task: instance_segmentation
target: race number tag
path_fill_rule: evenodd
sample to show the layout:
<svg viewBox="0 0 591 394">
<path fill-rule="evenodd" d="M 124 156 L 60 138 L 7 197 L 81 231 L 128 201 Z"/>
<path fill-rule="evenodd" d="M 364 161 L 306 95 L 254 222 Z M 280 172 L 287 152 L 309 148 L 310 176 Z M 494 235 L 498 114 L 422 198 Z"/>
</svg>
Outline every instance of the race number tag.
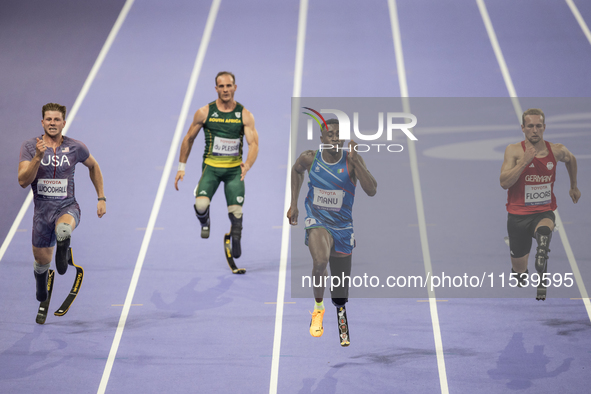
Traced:
<svg viewBox="0 0 591 394">
<path fill-rule="evenodd" d="M 549 183 L 547 184 L 525 185 L 525 195 L 524 193 L 525 201 L 525 206 L 536 205 L 542 205 L 551 203 L 551 184 Z"/>
<path fill-rule="evenodd" d="M 312 227 L 310 226 L 316 225 L 317 222 L 316 219 L 308 217 L 305 220 L 304 224 L 305 228 Z"/>
<path fill-rule="evenodd" d="M 340 211 L 343 201 L 344 191 L 340 190 L 326 190 L 314 187 L 314 199 L 313 204 L 316 208 L 324 210 L 335 211 Z"/>
<path fill-rule="evenodd" d="M 215 156 L 239 156 L 240 139 L 234 139 L 222 138 L 215 136 L 213 145 L 212 154 Z"/>
<path fill-rule="evenodd" d="M 44 197 L 52 199 L 64 199 L 67 197 L 68 179 L 38 179 L 37 186 L 37 194 Z"/>
</svg>

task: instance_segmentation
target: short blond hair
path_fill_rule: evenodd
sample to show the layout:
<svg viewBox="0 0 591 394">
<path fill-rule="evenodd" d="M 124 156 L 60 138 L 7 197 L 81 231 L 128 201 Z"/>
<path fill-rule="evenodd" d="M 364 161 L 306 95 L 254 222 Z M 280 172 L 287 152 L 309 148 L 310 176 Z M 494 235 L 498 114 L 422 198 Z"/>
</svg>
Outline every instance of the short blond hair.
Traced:
<svg viewBox="0 0 591 394">
<path fill-rule="evenodd" d="M 530 115 L 538 115 L 542 116 L 542 121 L 544 125 L 545 123 L 545 117 L 544 113 L 541 109 L 535 108 L 530 108 L 523 113 L 522 118 L 522 125 L 526 126 L 525 125 L 525 116 Z"/>
</svg>

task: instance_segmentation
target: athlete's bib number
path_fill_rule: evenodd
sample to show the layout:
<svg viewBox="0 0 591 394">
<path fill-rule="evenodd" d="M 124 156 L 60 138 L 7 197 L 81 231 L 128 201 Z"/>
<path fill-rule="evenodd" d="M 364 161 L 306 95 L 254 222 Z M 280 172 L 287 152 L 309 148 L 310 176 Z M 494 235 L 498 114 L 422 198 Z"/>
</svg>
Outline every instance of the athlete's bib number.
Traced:
<svg viewBox="0 0 591 394">
<path fill-rule="evenodd" d="M 64 199 L 67 197 L 68 179 L 38 179 L 37 186 L 37 194 L 44 197 L 54 199 Z"/>
<path fill-rule="evenodd" d="M 240 139 L 234 139 L 222 138 L 215 136 L 214 139 L 213 147 L 212 151 L 213 155 L 218 156 L 239 156 Z"/>
<path fill-rule="evenodd" d="M 551 203 L 551 184 L 549 183 L 547 184 L 525 185 L 525 206 L 536 205 L 542 205 Z"/>
<path fill-rule="evenodd" d="M 313 204 L 316 208 L 324 210 L 335 211 L 340 211 L 343 201 L 344 191 L 340 190 L 326 190 L 314 187 L 314 199 Z"/>
</svg>

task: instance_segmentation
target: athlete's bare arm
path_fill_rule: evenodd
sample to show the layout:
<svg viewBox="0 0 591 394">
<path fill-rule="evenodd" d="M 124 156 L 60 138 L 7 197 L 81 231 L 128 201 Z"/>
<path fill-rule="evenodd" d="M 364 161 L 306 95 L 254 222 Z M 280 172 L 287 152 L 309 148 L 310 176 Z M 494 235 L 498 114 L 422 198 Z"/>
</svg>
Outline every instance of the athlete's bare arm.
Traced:
<svg viewBox="0 0 591 394">
<path fill-rule="evenodd" d="M 21 187 L 25 188 L 31 184 L 35 179 L 39 166 L 47 148 L 42 138 L 37 138 L 36 147 L 36 153 L 31 161 L 23 161 L 19 163 L 18 174 L 18 180 Z"/>
<path fill-rule="evenodd" d="M 103 177 L 98 163 L 92 155 L 88 155 L 90 156 L 82 163 L 89 169 L 90 178 L 94 186 L 97 193 L 97 197 L 100 198 L 106 197 L 104 195 L 103 181 Z M 97 205 L 97 214 L 100 219 L 106 212 L 106 201 L 100 200 Z"/>
<path fill-rule="evenodd" d="M 524 152 L 520 143 L 508 145 L 505 151 L 503 164 L 501 169 L 500 182 L 502 188 L 507 189 L 514 185 L 523 171 L 534 159 L 536 152 L 535 147 L 526 145 L 526 149 Z"/>
<path fill-rule="evenodd" d="M 577 203 L 581 195 L 581 193 L 577 185 L 577 162 L 575 157 L 564 145 L 560 144 L 551 144 L 552 151 L 557 161 L 564 162 L 568 172 L 570 181 L 570 185 L 569 194 L 573 202 Z"/>
<path fill-rule="evenodd" d="M 248 154 L 245 162 L 241 163 L 241 181 L 243 181 L 246 174 L 254 164 L 258 155 L 258 134 L 256 130 L 255 125 L 254 117 L 250 111 L 243 109 L 243 117 L 244 133 L 248 146 Z"/>
<path fill-rule="evenodd" d="M 352 140 L 349 143 L 349 151 L 348 160 L 352 167 L 352 180 L 355 184 L 357 179 L 359 180 L 362 188 L 368 196 L 374 196 L 377 191 L 377 182 L 370 172 L 369 172 L 363 159 L 355 150 L 356 142 Z"/>
<path fill-rule="evenodd" d="M 287 213 L 287 217 L 291 225 L 297 225 L 298 212 L 297 203 L 302 184 L 303 184 L 305 171 L 309 171 L 314 160 L 315 151 L 309 150 L 302 153 L 293 166 L 291 172 L 291 205 Z"/>
<path fill-rule="evenodd" d="M 206 119 L 209 110 L 209 106 L 207 105 L 197 110 L 194 116 L 193 121 L 189 128 L 189 129 L 182 142 L 181 145 L 179 160 L 180 163 L 186 163 L 190 154 L 194 141 L 202 127 Z M 175 188 L 178 192 L 178 181 L 183 179 L 185 174 L 185 170 L 178 170 L 175 179 Z"/>
</svg>

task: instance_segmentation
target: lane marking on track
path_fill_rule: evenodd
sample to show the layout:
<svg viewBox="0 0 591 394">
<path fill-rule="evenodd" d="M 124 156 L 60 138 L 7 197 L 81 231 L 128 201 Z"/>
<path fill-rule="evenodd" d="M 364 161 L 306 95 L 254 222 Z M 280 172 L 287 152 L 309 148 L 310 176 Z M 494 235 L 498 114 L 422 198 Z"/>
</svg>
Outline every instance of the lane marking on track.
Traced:
<svg viewBox="0 0 591 394">
<path fill-rule="evenodd" d="M 582 30 L 585 36 L 591 45 L 591 32 L 588 27 L 585 21 L 581 15 L 578 9 L 573 0 L 565 0 L 570 9 Z"/>
<path fill-rule="evenodd" d="M 428 242 L 425 214 L 419 174 L 418 164 L 415 143 L 407 137 L 407 141 L 416 207 L 417 211 L 420 239 L 425 271 L 427 275 L 433 272 L 432 267 Z M 410 113 L 410 105 L 402 47 L 400 29 L 397 8 L 395 0 L 388 0 L 389 11 L 392 31 L 400 91 L 404 112 Z M 440 389 L 443 394 L 448 394 L 449 392 L 440 326 L 435 293 L 432 289 L 428 289 L 429 297 L 429 303 L 434 339 L 439 377 Z"/>
<path fill-rule="evenodd" d="M 283 222 L 282 235 L 278 281 L 277 300 L 272 357 L 271 367 L 269 394 L 277 394 L 281 341 L 283 312 L 285 293 L 286 270 L 288 255 L 290 227 L 289 222 L 284 215 Z M 292 97 L 296 98 L 300 97 L 302 81 L 306 30 L 308 7 L 308 0 L 300 0 L 295 64 L 293 92 Z M 287 166 L 287 176 L 285 189 L 284 212 L 288 211 L 290 205 L 291 193 L 291 164 L 294 148 L 295 150 L 295 133 L 290 133 L 290 140 L 288 149 Z M 295 105 L 291 107 L 298 108 Z"/>
<path fill-rule="evenodd" d="M 191 103 L 214 25 L 220 4 L 222 0 L 213 0 L 210 9 L 204 31 L 188 85 L 175 131 L 166 162 L 145 233 L 139 253 L 118 325 L 97 393 L 102 394 L 105 392 L 110 375 L 113 366 L 129 312 L 132 300 L 134 295 L 150 241 L 163 198 L 164 194 L 181 139 L 181 135 L 184 130 Z"/>
<path fill-rule="evenodd" d="M 448 302 L 449 300 L 436 299 L 435 301 L 438 302 Z M 417 302 L 430 302 L 430 300 L 417 300 Z"/>
<path fill-rule="evenodd" d="M 111 306 L 121 307 L 125 305 L 126 304 L 112 304 Z M 142 306 L 145 304 L 132 304 L 129 306 Z"/>
<path fill-rule="evenodd" d="M 509 94 L 512 99 L 512 103 L 517 116 L 520 120 L 523 112 L 520 104 L 507 66 L 491 21 L 483 0 L 476 0 L 482 18 L 494 52 Z"/>
</svg>

